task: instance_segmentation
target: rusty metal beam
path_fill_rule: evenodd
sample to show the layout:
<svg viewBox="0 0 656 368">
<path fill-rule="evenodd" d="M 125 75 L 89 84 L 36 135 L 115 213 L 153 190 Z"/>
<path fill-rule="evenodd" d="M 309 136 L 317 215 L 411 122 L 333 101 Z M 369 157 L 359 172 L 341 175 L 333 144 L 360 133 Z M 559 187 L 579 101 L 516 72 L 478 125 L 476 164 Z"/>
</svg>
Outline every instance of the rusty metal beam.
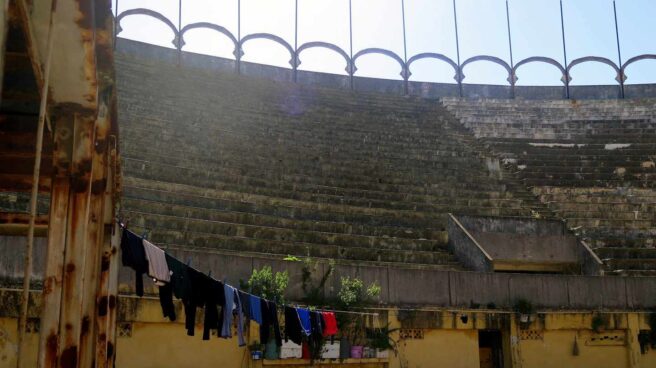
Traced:
<svg viewBox="0 0 656 368">
<path fill-rule="evenodd" d="M 90 212 L 89 208 L 91 188 L 92 154 L 94 147 L 93 143 L 95 116 L 84 113 L 73 113 L 74 122 L 73 133 L 74 138 L 71 169 L 71 189 L 66 238 L 62 292 L 62 302 L 59 323 L 59 367 L 78 367 L 79 341 L 80 334 L 86 328 L 85 321 L 81 321 L 83 289 L 83 279 L 85 263 L 85 252 Z"/>
<path fill-rule="evenodd" d="M 38 360 L 38 367 L 56 367 L 57 358 L 59 327 L 58 323 L 61 305 L 61 297 L 66 231 L 69 208 L 70 179 L 64 176 L 54 178 L 51 194 L 50 218 L 46 256 L 47 262 L 44 277 L 42 300 L 43 305 L 40 326 L 40 334 Z"/>
<path fill-rule="evenodd" d="M 89 214 L 87 229 L 87 244 L 84 255 L 85 265 L 83 274 L 82 321 L 82 328 L 79 339 L 79 367 L 91 367 L 95 359 L 95 345 L 96 341 L 95 334 L 97 328 L 96 297 L 98 290 L 99 274 L 101 270 L 101 262 L 104 241 L 106 220 L 104 215 L 106 194 L 110 173 L 108 165 L 108 150 L 109 130 L 111 122 L 106 102 L 102 101 L 99 109 L 95 128 L 94 149 L 92 154 Z"/>
</svg>

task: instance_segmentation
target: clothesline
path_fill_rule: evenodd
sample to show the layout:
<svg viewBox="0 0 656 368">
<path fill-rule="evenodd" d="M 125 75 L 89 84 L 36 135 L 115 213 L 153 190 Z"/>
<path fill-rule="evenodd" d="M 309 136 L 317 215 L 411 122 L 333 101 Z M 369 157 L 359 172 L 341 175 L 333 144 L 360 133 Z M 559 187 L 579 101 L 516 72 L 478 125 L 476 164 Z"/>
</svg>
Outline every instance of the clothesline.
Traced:
<svg viewBox="0 0 656 368">
<path fill-rule="evenodd" d="M 189 336 L 194 336 L 196 308 L 204 308 L 203 339 L 208 341 L 211 330 L 218 330 L 222 338 L 229 338 L 233 336 L 230 328 L 235 312 L 238 318 L 237 330 L 240 346 L 246 345 L 243 338 L 243 316 L 260 324 L 260 339 L 268 342 L 272 332 L 278 346 L 282 345 L 277 303 L 238 289 L 226 283 L 217 280 L 206 274 L 177 259 L 146 239 L 128 230 L 126 225 L 117 221 L 123 231 L 121 238 L 122 260 L 124 266 L 131 267 L 136 273 L 136 294 L 143 297 L 143 274 L 148 274 L 159 288 L 159 297 L 163 315 L 173 321 L 177 318 L 172 296 L 182 300 L 185 312 L 185 326 Z M 324 309 L 311 309 L 281 304 L 285 320 L 285 340 L 290 339 L 297 343 L 307 339 L 312 345 L 317 343 L 324 337 L 333 336 L 339 331 L 334 313 L 343 313 L 378 317 L 378 313 L 347 311 L 336 311 Z"/>
<path fill-rule="evenodd" d="M 343 314 L 355 314 L 365 316 L 379 316 L 379 313 L 375 312 L 367 312 L 347 311 L 343 310 L 323 309 L 315 308 L 314 311 L 323 312 L 329 312 Z M 168 252 L 154 244 L 153 245 L 167 254 L 172 258 L 176 259 L 178 261 L 183 262 L 175 257 L 171 256 Z M 126 225 L 119 221 L 118 222 L 122 229 L 129 231 Z M 190 268 L 197 272 L 204 273 L 198 270 L 197 270 L 188 264 L 185 265 Z M 216 280 L 211 277 L 211 269 L 207 275 L 207 276 L 211 278 L 215 281 L 220 282 L 219 280 Z M 245 293 L 251 295 L 250 293 L 234 288 Z M 283 306 L 287 306 L 284 303 Z M 261 297 L 259 298 L 266 299 Z"/>
</svg>

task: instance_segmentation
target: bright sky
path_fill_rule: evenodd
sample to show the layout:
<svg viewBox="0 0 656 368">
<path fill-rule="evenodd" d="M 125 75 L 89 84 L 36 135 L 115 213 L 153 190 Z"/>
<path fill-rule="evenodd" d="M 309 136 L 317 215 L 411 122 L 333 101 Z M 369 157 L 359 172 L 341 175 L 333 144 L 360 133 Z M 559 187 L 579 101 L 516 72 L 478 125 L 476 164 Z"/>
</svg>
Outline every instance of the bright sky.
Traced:
<svg viewBox="0 0 656 368">
<path fill-rule="evenodd" d="M 530 56 L 547 56 L 563 62 L 563 55 L 559 0 L 509 0 L 513 55 L 514 63 Z M 619 63 L 612 0 L 563 0 L 568 61 L 584 56 L 602 56 Z M 456 0 L 461 62 L 472 56 L 485 54 L 499 57 L 510 63 L 505 0 Z M 452 0 L 405 0 L 407 57 L 423 52 L 437 52 L 457 60 Z M 353 53 L 365 48 L 374 47 L 389 49 L 403 58 L 403 22 L 401 0 L 352 0 L 353 34 Z M 348 0 L 298 0 L 298 46 L 311 41 L 323 41 L 335 44 L 349 53 L 349 17 Z M 622 62 L 640 54 L 656 54 L 656 0 L 616 0 L 617 6 Z M 294 46 L 294 0 L 241 0 L 241 36 L 263 32 L 276 34 Z M 237 36 L 237 0 L 182 0 L 182 26 L 197 22 L 209 22 L 219 24 Z M 171 47 L 173 35 L 170 29 L 158 20 L 140 15 L 123 18 L 121 37 Z M 196 29 L 186 33 L 184 50 L 234 59 L 232 42 L 214 30 Z M 289 67 L 290 54 L 281 46 L 269 40 L 254 40 L 245 43 L 243 60 L 252 62 Z M 345 74 L 345 60 L 333 51 L 315 48 L 302 52 L 300 69 Z M 358 59 L 356 75 L 401 80 L 399 63 L 383 55 L 367 55 Z M 553 66 L 539 63 L 525 65 L 518 70 L 518 85 L 562 85 L 560 72 Z M 436 60 L 421 60 L 411 65 L 411 80 L 453 83 L 454 71 L 448 64 Z M 608 66 L 597 63 L 585 63 L 572 69 L 572 85 L 599 84 L 615 84 L 615 72 Z M 464 68 L 465 83 L 507 84 L 505 72 L 500 66 L 487 62 L 477 62 Z M 134 8 L 148 8 L 160 13 L 178 25 L 178 0 L 118 0 L 119 12 Z M 627 67 L 627 84 L 656 83 L 656 60 L 645 60 Z"/>
</svg>

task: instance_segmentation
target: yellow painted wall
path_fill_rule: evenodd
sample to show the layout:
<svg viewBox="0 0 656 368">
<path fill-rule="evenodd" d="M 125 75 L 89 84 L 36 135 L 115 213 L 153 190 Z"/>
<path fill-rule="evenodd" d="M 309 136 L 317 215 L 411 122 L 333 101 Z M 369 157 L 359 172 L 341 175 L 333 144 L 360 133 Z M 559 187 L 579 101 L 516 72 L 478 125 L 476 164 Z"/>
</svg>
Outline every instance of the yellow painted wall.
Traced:
<svg viewBox="0 0 656 368">
<path fill-rule="evenodd" d="M 399 343 L 398 349 L 399 351 L 398 357 L 392 357 L 390 364 L 390 368 L 479 368 L 478 341 L 478 334 L 476 330 L 427 330 L 424 334 L 424 339 L 410 340 L 405 340 Z"/>
<path fill-rule="evenodd" d="M 248 350 L 244 348 L 239 348 L 236 337 L 231 339 L 223 339 L 213 336 L 207 341 L 202 340 L 202 326 L 197 326 L 195 337 L 187 336 L 183 325 L 176 323 L 133 323 L 131 337 L 117 337 L 117 347 L 116 366 L 122 368 L 132 368 L 191 367 L 197 368 L 208 367 L 237 368 L 248 367 Z"/>
<path fill-rule="evenodd" d="M 555 331 L 544 331 L 544 340 L 520 340 L 520 349 L 523 367 L 540 368 L 594 367 L 599 368 L 613 368 L 628 367 L 628 357 L 627 346 L 590 346 L 586 345 L 587 336 L 590 335 L 586 332 L 578 333 L 572 330 L 559 330 Z M 575 336 L 577 336 L 579 351 L 579 356 L 573 356 L 573 347 Z"/>
<path fill-rule="evenodd" d="M 656 368 L 656 350 L 651 350 L 646 354 L 640 354 L 637 338 L 638 330 L 648 328 L 645 315 L 629 313 L 614 317 L 613 328 L 621 332 L 628 331 L 625 346 L 586 346 L 586 339 L 591 333 L 589 326 L 590 313 L 548 314 L 543 322 L 536 322 L 529 328 L 543 331 L 543 340 L 519 340 L 517 330 L 513 334 L 512 354 L 504 351 L 506 363 L 509 368 L 512 356 L 520 356 L 513 367 L 520 368 L 576 368 L 580 367 L 609 368 Z M 247 348 L 238 348 L 236 338 L 225 340 L 214 336 L 208 341 L 201 341 L 202 325 L 198 324 L 196 337 L 187 337 L 181 321 L 174 323 L 163 320 L 160 310 L 147 302 L 134 309 L 131 337 L 117 337 L 117 368 L 179 367 L 207 367 L 244 368 L 252 366 Z M 398 345 L 398 356 L 390 355 L 389 368 L 479 368 L 478 331 L 470 324 L 449 323 L 448 317 L 443 329 L 424 330 L 424 339 L 402 340 Z M 0 318 L 0 368 L 15 366 L 17 343 L 16 318 Z M 35 366 L 38 335 L 29 333 L 28 366 Z M 574 336 L 578 337 L 579 356 L 572 355 Z M 394 313 L 390 313 L 389 321 L 392 327 L 399 327 Z M 257 338 L 257 326 L 252 323 L 250 335 Z"/>
<path fill-rule="evenodd" d="M 11 318 L 0 318 L 0 367 L 16 367 L 16 358 L 18 346 L 17 337 L 17 319 Z M 27 347 L 27 353 L 26 366 L 32 367 L 36 367 L 36 362 L 37 356 L 39 335 L 37 334 L 30 333 L 25 335 L 29 341 Z"/>
</svg>

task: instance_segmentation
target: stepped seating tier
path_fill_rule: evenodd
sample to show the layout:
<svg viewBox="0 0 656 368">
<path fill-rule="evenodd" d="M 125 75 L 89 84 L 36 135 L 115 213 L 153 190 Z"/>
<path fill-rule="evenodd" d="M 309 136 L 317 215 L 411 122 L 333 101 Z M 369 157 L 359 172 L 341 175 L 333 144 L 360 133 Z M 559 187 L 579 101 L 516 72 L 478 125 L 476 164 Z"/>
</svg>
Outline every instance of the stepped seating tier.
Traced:
<svg viewBox="0 0 656 368">
<path fill-rule="evenodd" d="M 656 275 L 655 259 L 656 214 L 656 100 L 584 101 L 469 100 L 447 98 L 442 100 L 443 105 L 492 152 L 507 169 L 513 172 L 514 176 L 528 186 L 537 197 L 560 217 L 566 220 L 569 227 L 588 242 L 604 261 L 608 273 L 622 275 Z"/>
<path fill-rule="evenodd" d="M 447 248 L 446 217 L 449 212 L 477 215 L 506 216 L 529 216 L 535 213 L 551 214 L 509 171 L 489 168 L 484 147 L 479 146 L 474 136 L 435 101 L 300 86 L 225 74 L 210 74 L 203 71 L 141 61 L 119 54 L 116 59 L 124 182 L 122 212 L 133 228 L 147 232 L 150 239 L 169 248 L 194 248 L 215 252 L 245 252 L 333 258 L 341 262 L 377 262 L 403 267 L 461 268 Z"/>
</svg>

